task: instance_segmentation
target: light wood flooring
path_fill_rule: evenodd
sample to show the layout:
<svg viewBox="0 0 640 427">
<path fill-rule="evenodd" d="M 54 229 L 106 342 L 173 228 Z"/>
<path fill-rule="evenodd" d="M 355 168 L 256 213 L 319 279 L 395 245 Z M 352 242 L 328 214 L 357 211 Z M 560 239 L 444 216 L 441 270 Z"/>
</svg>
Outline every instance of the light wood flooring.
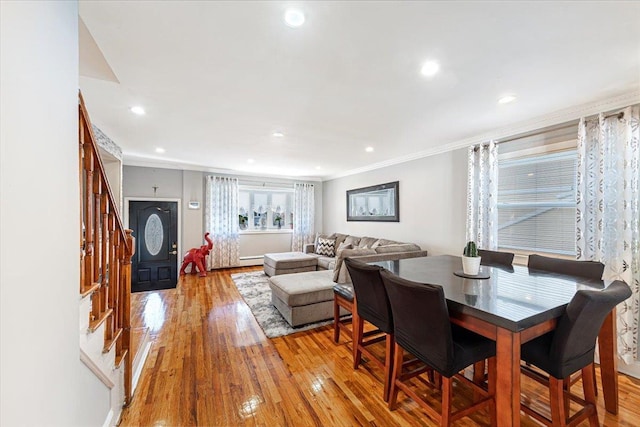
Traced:
<svg viewBox="0 0 640 427">
<path fill-rule="evenodd" d="M 351 339 L 342 336 L 339 344 L 334 344 L 332 325 L 271 340 L 266 337 L 230 278 L 231 273 L 257 270 L 251 267 L 210 272 L 205 279 L 190 275 L 180 279 L 177 289 L 133 294 L 132 317 L 134 327 L 148 327 L 153 344 L 137 387 L 132 404 L 123 411 L 121 426 L 361 426 L 432 426 L 436 425 L 418 406 L 401 392 L 397 409 L 391 413 L 382 399 L 382 370 L 367 362 L 357 370 L 352 369 Z M 616 417 L 604 411 L 601 392 L 598 397 L 600 422 L 607 426 L 640 426 L 640 381 L 620 374 L 620 412 Z M 546 389 L 523 377 L 523 399 L 543 407 L 548 395 Z M 489 425 L 487 412 L 480 412 L 455 424 L 461 426 Z M 454 408 L 461 401 L 469 401 L 471 394 L 464 386 L 454 388 Z M 522 414 L 522 427 L 539 425 Z M 438 400 L 438 395 L 417 383 L 417 387 Z"/>
</svg>

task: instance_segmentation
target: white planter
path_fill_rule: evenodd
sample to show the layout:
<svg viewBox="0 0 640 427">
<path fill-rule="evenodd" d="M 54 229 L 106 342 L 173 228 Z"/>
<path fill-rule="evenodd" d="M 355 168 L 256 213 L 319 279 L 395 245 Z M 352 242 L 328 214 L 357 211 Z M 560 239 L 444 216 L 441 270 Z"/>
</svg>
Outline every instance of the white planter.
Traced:
<svg viewBox="0 0 640 427">
<path fill-rule="evenodd" d="M 463 272 L 468 275 L 477 275 L 479 270 L 480 265 L 481 257 L 471 257 L 463 256 L 462 258 L 463 268 Z"/>
</svg>

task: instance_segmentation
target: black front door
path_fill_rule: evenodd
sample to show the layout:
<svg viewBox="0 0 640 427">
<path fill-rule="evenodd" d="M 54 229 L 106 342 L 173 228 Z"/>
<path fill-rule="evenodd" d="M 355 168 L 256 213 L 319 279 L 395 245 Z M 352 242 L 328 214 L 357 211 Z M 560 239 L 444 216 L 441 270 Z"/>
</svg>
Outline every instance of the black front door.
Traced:
<svg viewBox="0 0 640 427">
<path fill-rule="evenodd" d="M 136 239 L 136 250 L 132 259 L 131 282 L 132 292 L 175 288 L 177 283 L 177 202 L 143 201 L 130 201 L 129 206 L 129 226 L 133 231 L 133 235 Z"/>
</svg>

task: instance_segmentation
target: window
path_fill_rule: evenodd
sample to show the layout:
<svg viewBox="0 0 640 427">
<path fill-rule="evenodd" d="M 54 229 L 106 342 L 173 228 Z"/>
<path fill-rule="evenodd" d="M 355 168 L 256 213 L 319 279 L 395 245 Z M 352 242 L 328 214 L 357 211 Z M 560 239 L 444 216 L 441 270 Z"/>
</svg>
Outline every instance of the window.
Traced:
<svg viewBox="0 0 640 427">
<path fill-rule="evenodd" d="M 517 152 L 503 158 L 499 158 L 498 165 L 499 170 L 498 197 L 498 242 L 500 249 L 531 252 L 541 252 L 564 255 L 575 255 L 575 232 L 576 210 L 575 194 L 576 188 L 576 170 L 577 154 L 574 148 L 566 151 L 530 155 L 517 157 Z"/>
<path fill-rule="evenodd" d="M 261 231 L 287 229 L 292 229 L 293 215 L 292 211 L 293 203 L 293 189 L 283 188 L 272 188 L 240 186 L 239 191 L 239 226 L 241 231 Z"/>
</svg>

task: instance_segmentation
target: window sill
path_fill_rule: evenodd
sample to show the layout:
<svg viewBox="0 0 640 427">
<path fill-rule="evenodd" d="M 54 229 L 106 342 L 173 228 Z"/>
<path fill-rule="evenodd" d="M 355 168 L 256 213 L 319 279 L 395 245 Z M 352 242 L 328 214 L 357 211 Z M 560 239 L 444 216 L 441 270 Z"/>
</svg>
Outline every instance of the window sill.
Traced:
<svg viewBox="0 0 640 427">
<path fill-rule="evenodd" d="M 268 234 L 290 234 L 294 233 L 292 229 L 288 228 L 288 229 L 277 229 L 255 230 L 240 230 L 239 233 L 241 235 Z"/>
</svg>

